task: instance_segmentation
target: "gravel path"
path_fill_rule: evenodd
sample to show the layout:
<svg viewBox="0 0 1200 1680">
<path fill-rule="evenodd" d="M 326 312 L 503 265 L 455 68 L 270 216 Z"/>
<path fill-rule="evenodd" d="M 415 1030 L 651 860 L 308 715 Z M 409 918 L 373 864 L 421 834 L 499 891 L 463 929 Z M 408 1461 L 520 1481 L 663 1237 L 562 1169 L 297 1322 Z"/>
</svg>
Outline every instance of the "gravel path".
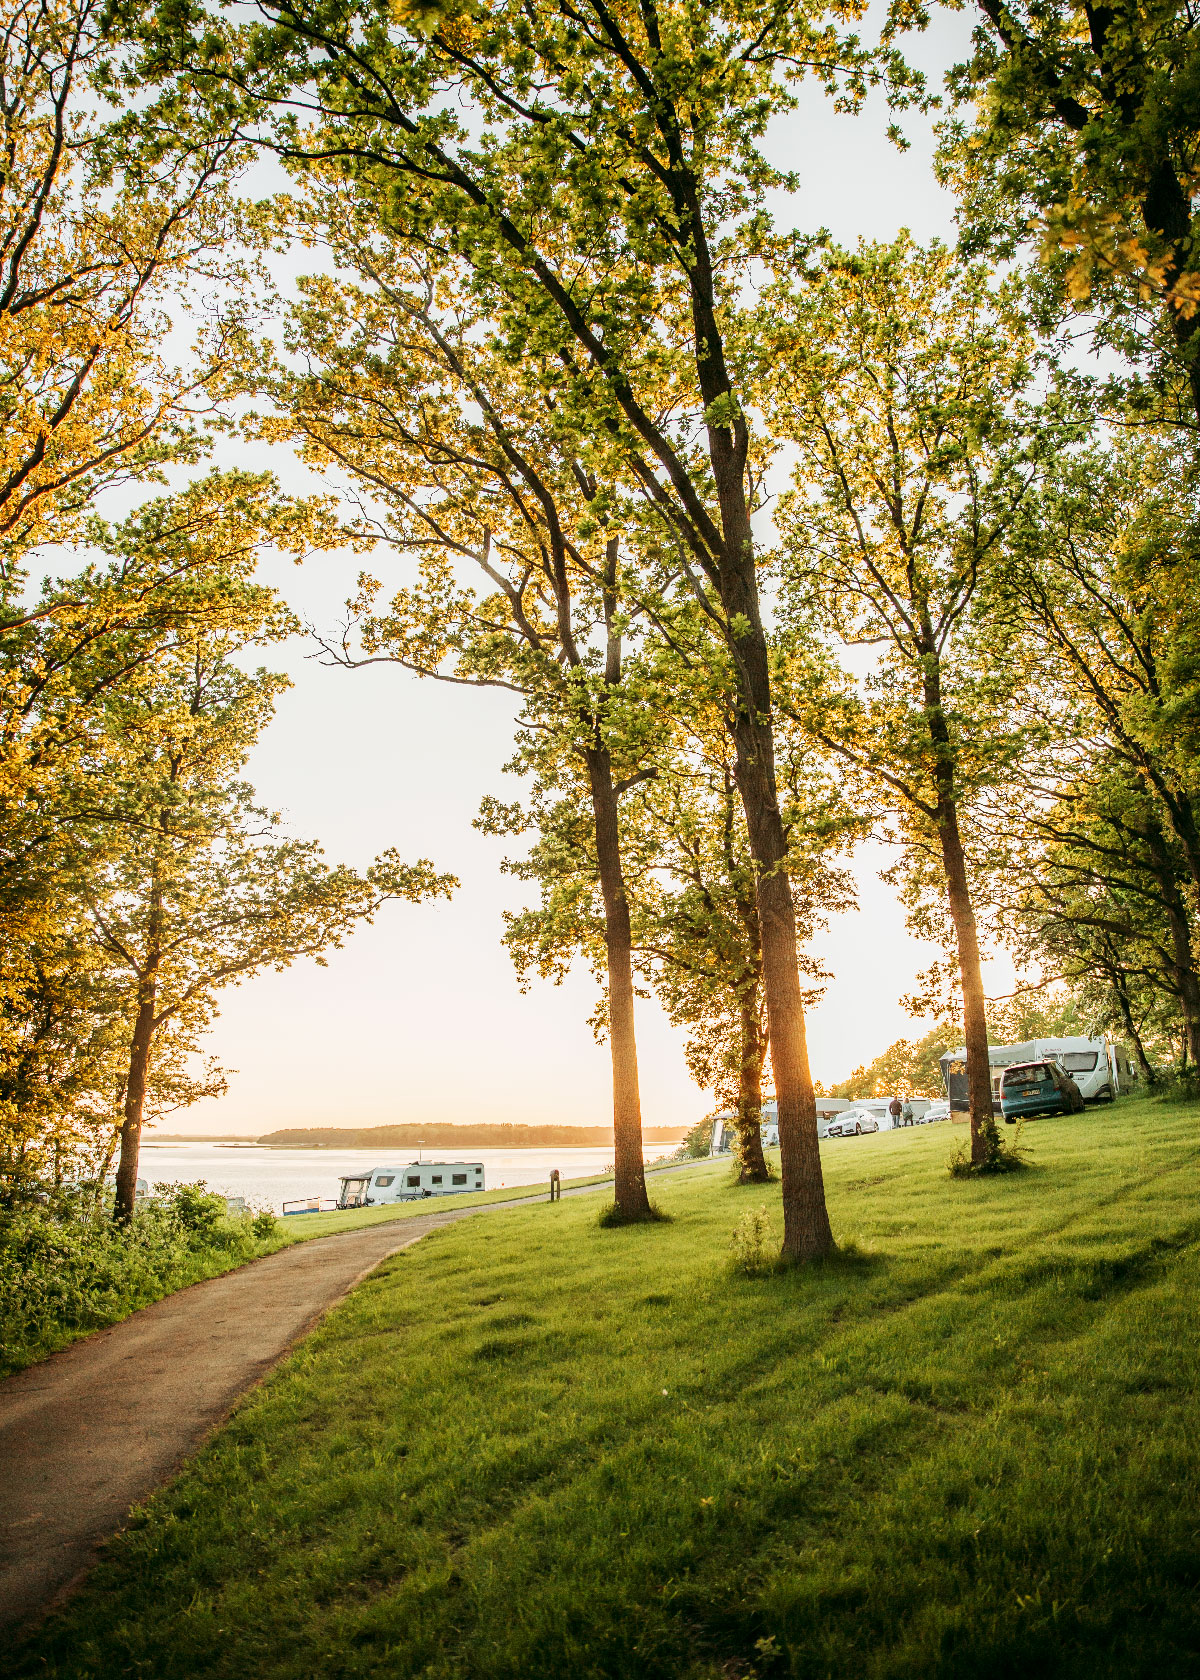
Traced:
<svg viewBox="0 0 1200 1680">
<path fill-rule="evenodd" d="M 536 1196 L 403 1219 L 300 1243 L 167 1297 L 0 1383 L 0 1626 L 35 1617 L 74 1585 L 95 1562 L 95 1547 L 121 1526 L 129 1512 L 191 1456 L 247 1390 L 254 1386 L 313 1324 L 383 1260 L 439 1228 L 461 1219 L 546 1200 L 546 1192 Z M 609 1188 L 607 1183 L 564 1190 L 571 1196 Z"/>
</svg>

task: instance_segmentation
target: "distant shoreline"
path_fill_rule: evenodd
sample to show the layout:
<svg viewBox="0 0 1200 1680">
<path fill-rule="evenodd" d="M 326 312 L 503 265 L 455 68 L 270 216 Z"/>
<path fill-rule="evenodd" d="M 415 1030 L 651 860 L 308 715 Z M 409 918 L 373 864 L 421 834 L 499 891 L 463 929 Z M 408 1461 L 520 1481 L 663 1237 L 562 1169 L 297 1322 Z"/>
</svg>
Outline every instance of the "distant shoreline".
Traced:
<svg viewBox="0 0 1200 1680">
<path fill-rule="evenodd" d="M 296 1149 L 471 1148 L 537 1149 L 613 1147 L 612 1128 L 585 1126 L 544 1126 L 438 1123 L 368 1128 L 287 1128 L 258 1136 L 151 1134 L 144 1140 L 146 1144 L 219 1144 L 285 1150 Z M 650 1127 L 643 1130 L 643 1143 L 651 1145 L 677 1145 L 688 1134 L 685 1127 Z"/>
</svg>

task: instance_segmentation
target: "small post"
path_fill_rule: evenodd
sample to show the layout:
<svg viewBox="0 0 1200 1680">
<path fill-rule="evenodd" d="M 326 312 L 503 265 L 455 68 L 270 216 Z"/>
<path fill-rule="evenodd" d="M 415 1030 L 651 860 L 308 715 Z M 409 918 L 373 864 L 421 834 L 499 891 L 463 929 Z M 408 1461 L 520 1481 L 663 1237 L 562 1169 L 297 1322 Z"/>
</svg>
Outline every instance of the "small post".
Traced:
<svg viewBox="0 0 1200 1680">
<path fill-rule="evenodd" d="M 558 1169 L 552 1169 L 550 1173 L 550 1197 L 551 1203 L 561 1198 L 561 1188 L 560 1173 Z"/>
</svg>

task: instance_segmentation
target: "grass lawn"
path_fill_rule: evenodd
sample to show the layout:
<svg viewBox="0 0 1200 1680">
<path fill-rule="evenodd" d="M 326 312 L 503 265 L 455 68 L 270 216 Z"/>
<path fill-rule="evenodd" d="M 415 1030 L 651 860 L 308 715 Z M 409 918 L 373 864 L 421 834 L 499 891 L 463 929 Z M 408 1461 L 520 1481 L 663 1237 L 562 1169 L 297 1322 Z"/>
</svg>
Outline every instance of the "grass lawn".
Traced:
<svg viewBox="0 0 1200 1680">
<path fill-rule="evenodd" d="M 458 1195 L 433 1197 L 408 1202 L 311 1214 L 281 1216 L 279 1223 L 285 1237 L 295 1241 L 324 1236 L 399 1219 L 424 1216 L 461 1207 L 534 1198 L 549 1199 L 549 1180 L 526 1186 L 518 1185 L 479 1192 L 466 1192 Z M 600 1184 L 611 1181 L 612 1173 L 562 1180 L 563 1189 Z M 661 1169 L 647 1167 L 648 1174 Z"/>
<path fill-rule="evenodd" d="M 20 1255 L 8 1256 L 9 1278 L 3 1276 L 5 1256 L 0 1253 L 0 1379 L 58 1352 L 76 1340 L 121 1321 L 142 1308 L 195 1283 L 208 1280 L 301 1242 L 388 1222 L 475 1205 L 511 1201 L 527 1196 L 548 1198 L 548 1185 L 535 1184 L 366 1208 L 277 1218 L 275 1232 L 263 1238 L 228 1241 L 228 1229 L 218 1231 L 215 1241 L 173 1252 L 170 1264 L 155 1269 L 136 1248 L 124 1267 L 111 1252 L 93 1258 L 90 1265 L 76 1266 L 75 1288 L 66 1287 L 62 1267 L 51 1266 L 48 1275 L 34 1276 Z M 611 1182 L 611 1173 L 562 1181 L 565 1189 Z M 42 1317 L 28 1310 L 44 1297 L 48 1301 Z"/>
<path fill-rule="evenodd" d="M 116 1538 L 86 1589 L 9 1659 L 12 1675 L 429 1680 L 771 1680 L 1154 1676 L 1158 1680 L 1200 1674 L 1200 1248 L 1200 1109 L 1129 1102 L 1028 1127 L 1033 1166 L 1008 1178 L 962 1183 L 946 1176 L 949 1125 L 831 1143 L 823 1149 L 835 1233 L 855 1252 L 825 1267 L 752 1278 L 727 1270 L 728 1237 L 743 1213 L 768 1201 L 778 1231 L 777 1190 L 733 1188 L 723 1163 L 662 1177 L 654 1192 L 674 1223 L 601 1231 L 588 1196 L 461 1222 L 394 1258 L 359 1287 L 243 1405 L 199 1457 Z"/>
</svg>

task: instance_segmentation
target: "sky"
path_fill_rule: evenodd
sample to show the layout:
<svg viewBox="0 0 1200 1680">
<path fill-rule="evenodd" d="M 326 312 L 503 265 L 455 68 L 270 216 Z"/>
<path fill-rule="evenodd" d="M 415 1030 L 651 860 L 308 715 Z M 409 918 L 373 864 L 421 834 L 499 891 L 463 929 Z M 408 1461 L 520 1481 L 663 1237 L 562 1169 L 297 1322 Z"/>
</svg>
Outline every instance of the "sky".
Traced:
<svg viewBox="0 0 1200 1680">
<path fill-rule="evenodd" d="M 263 802 L 283 813 L 292 832 L 320 840 L 330 860 L 362 867 L 389 845 L 458 875 L 462 884 L 450 903 L 387 906 L 320 967 L 309 960 L 227 991 L 206 1048 L 231 1071 L 229 1094 L 165 1119 L 158 1130 L 181 1134 L 257 1134 L 288 1125 L 361 1126 L 430 1120 L 610 1125 L 609 1050 L 595 1041 L 587 1022 L 595 1003 L 595 981 L 582 967 L 560 986 L 535 980 L 523 994 L 501 940 L 504 910 L 519 908 L 525 888 L 501 871 L 508 843 L 476 833 L 471 824 L 485 793 L 515 797 L 515 784 L 501 772 L 512 740 L 511 696 L 424 681 L 391 666 L 349 671 L 324 667 L 299 637 L 277 658 L 293 679 L 247 768 Z M 954 238 L 953 203 L 931 174 L 932 132 L 925 118 L 905 119 L 912 148 L 903 154 L 887 143 L 884 103 L 873 100 L 860 117 L 838 116 L 814 89 L 768 136 L 772 159 L 800 174 L 800 192 L 772 204 L 777 218 L 811 230 L 826 226 L 842 242 L 891 237 L 903 226 L 920 238 Z M 827 1084 L 844 1077 L 899 1037 L 915 1037 L 927 1024 L 910 1018 L 898 1001 L 937 953 L 908 935 L 893 891 L 877 878 L 890 854 L 872 843 L 853 858 L 860 907 L 836 918 L 812 948 L 834 977 L 808 1018 L 813 1075 Z M 637 1023 L 644 1124 L 685 1128 L 712 1110 L 712 1097 L 695 1086 L 685 1068 L 682 1039 L 650 998 L 639 1004 Z M 358 568 L 352 557 L 329 554 L 295 566 L 278 560 L 266 572 L 301 618 L 326 631 L 335 627 Z M 935 13 L 932 28 L 909 55 L 933 75 L 963 55 L 970 30 L 963 14 Z M 312 484 L 277 451 L 269 460 L 289 488 L 306 491 Z M 1008 991 L 1010 970 L 1002 959 L 988 968 L 989 991 Z"/>
</svg>

